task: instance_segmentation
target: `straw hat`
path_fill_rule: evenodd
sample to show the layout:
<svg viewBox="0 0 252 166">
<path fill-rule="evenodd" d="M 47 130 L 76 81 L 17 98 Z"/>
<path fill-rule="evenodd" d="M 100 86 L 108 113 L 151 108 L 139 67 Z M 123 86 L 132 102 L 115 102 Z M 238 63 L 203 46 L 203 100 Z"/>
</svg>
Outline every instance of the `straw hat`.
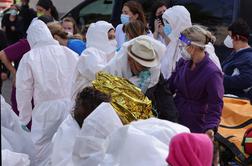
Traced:
<svg viewBox="0 0 252 166">
<path fill-rule="evenodd" d="M 154 67 L 158 65 L 160 63 L 157 54 L 154 49 L 151 42 L 145 39 L 137 39 L 133 44 L 128 47 L 128 51 L 127 51 L 129 56 L 134 59 L 134 60 L 140 64 L 145 67 Z"/>
</svg>

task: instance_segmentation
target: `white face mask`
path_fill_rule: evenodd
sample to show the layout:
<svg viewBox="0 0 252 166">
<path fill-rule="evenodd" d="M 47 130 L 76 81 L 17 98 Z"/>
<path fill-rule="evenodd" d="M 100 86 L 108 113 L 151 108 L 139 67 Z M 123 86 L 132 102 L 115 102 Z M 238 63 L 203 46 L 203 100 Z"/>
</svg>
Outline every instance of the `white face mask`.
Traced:
<svg viewBox="0 0 252 166">
<path fill-rule="evenodd" d="M 224 41 L 224 45 L 229 48 L 233 48 L 233 40 L 229 34 Z"/>
<path fill-rule="evenodd" d="M 73 36 L 73 33 L 69 31 L 66 31 L 68 35 L 66 36 L 71 37 Z"/>
<path fill-rule="evenodd" d="M 180 49 L 181 55 L 184 60 L 191 60 L 191 56 L 186 49 L 186 47 L 180 47 Z"/>
<path fill-rule="evenodd" d="M 114 38 L 113 40 L 109 40 L 109 46 L 106 47 L 107 59 L 110 60 L 115 54 L 117 47 L 117 42 Z"/>
<path fill-rule="evenodd" d="M 117 43 L 116 39 L 114 39 L 109 41 L 111 46 L 115 48 L 116 51 Z"/>
</svg>

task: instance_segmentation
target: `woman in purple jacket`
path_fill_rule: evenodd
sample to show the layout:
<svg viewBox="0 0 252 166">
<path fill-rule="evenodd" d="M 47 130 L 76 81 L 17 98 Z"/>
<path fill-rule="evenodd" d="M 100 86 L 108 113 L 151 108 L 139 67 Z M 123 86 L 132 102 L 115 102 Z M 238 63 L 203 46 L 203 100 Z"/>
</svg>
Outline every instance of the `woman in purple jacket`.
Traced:
<svg viewBox="0 0 252 166">
<path fill-rule="evenodd" d="M 176 94 L 175 99 L 175 103 L 177 107 L 179 115 L 179 123 L 186 126 L 193 132 L 200 133 L 204 133 L 208 134 L 212 139 L 217 128 L 220 121 L 221 112 L 223 107 L 223 100 L 222 100 L 224 91 L 223 84 L 223 75 L 221 70 L 217 66 L 209 57 L 208 53 L 205 52 L 205 45 L 209 42 L 215 42 L 215 37 L 211 35 L 211 33 L 205 30 L 199 26 L 195 25 L 185 30 L 181 33 L 180 40 L 180 49 L 182 57 L 179 61 L 174 72 L 169 80 L 171 90 Z"/>
</svg>

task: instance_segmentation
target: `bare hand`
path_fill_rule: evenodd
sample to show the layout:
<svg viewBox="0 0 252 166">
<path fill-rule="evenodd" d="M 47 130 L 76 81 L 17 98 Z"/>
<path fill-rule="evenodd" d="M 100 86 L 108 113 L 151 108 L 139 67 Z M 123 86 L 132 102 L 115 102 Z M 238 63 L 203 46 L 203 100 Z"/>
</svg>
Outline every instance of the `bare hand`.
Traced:
<svg viewBox="0 0 252 166">
<path fill-rule="evenodd" d="M 212 141 L 214 140 L 214 131 L 211 129 L 208 130 L 204 133 L 207 134 Z"/>
<path fill-rule="evenodd" d="M 157 32 L 158 32 L 159 26 L 160 22 L 159 24 L 160 20 L 159 19 L 155 19 L 154 24 L 154 31 Z"/>
<path fill-rule="evenodd" d="M 4 81 L 8 79 L 8 75 L 6 73 L 2 72 L 1 74 L 1 78 L 3 82 Z"/>
</svg>

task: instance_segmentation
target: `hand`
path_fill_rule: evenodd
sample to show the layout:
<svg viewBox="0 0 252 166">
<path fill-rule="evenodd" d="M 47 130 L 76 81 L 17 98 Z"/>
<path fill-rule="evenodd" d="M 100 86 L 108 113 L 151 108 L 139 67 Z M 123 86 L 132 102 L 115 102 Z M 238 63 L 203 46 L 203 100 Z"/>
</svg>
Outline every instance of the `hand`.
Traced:
<svg viewBox="0 0 252 166">
<path fill-rule="evenodd" d="M 214 131 L 211 129 L 208 130 L 204 133 L 207 134 L 212 141 L 214 140 Z"/>
<path fill-rule="evenodd" d="M 7 73 L 2 72 L 1 74 L 1 78 L 3 82 L 4 81 L 8 79 L 8 77 Z"/>
<path fill-rule="evenodd" d="M 165 36 L 164 29 L 164 27 L 160 21 L 160 23 L 158 29 L 158 33 L 163 36 Z"/>
<path fill-rule="evenodd" d="M 157 19 L 155 19 L 154 24 L 154 31 L 157 32 L 158 32 L 159 22 L 159 20 Z"/>
</svg>

